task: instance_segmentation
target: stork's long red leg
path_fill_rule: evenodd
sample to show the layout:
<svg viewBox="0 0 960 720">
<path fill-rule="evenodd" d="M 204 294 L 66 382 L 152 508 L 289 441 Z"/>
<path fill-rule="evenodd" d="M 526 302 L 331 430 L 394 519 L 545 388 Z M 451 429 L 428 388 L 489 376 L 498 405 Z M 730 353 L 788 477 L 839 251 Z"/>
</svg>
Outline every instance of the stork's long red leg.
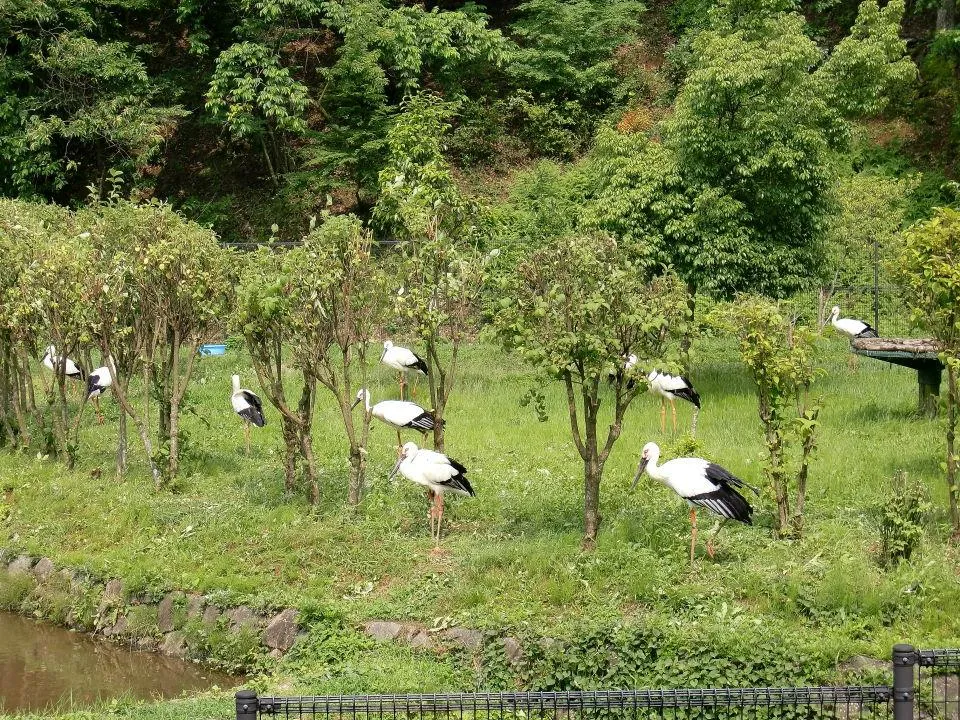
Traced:
<svg viewBox="0 0 960 720">
<path fill-rule="evenodd" d="M 661 397 L 661 407 L 660 418 L 661 424 L 661 434 L 665 433 L 666 401 Z"/>
<path fill-rule="evenodd" d="M 438 516 L 436 530 L 436 545 L 439 546 L 441 534 L 442 518 L 443 518 L 444 508 L 443 495 L 440 493 L 435 493 L 435 499 Z"/>
<path fill-rule="evenodd" d="M 98 418 L 98 424 L 104 424 L 104 417 L 100 405 L 98 396 L 93 398 Z"/>
<path fill-rule="evenodd" d="M 675 434 L 677 430 L 677 417 L 675 401 L 672 398 L 670 401 L 672 412 L 673 430 Z"/>
</svg>

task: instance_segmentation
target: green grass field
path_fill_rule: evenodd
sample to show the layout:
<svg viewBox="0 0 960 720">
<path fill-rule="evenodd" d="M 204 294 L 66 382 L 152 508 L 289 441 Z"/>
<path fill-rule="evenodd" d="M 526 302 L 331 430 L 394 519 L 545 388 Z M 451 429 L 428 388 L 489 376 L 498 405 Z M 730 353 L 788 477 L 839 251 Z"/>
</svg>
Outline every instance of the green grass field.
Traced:
<svg viewBox="0 0 960 720">
<path fill-rule="evenodd" d="M 302 496 L 284 496 L 277 414 L 268 408 L 268 427 L 255 433 L 250 458 L 244 458 L 242 426 L 229 405 L 230 375 L 239 371 L 246 386 L 257 388 L 243 353 L 200 360 L 191 393 L 194 411 L 183 420 L 191 448 L 177 492 L 154 492 L 135 434 L 131 433 L 134 463 L 125 482 L 112 476 L 117 407 L 110 397 L 103 402 L 108 424 L 98 427 L 89 408 L 77 472 L 38 458 L 0 454 L 0 479 L 14 490 L 4 530 L 4 544 L 125 580 L 131 590 L 195 590 L 254 605 L 296 605 L 341 618 L 345 628 L 371 618 L 407 619 L 525 635 L 561 637 L 578 633 L 585 623 L 629 621 L 682 634 L 703 643 L 749 643 L 756 633 L 789 636 L 839 660 L 859 652 L 883 658 L 896 640 L 941 647 L 960 644 L 960 552 L 947 544 L 946 493 L 941 474 L 943 423 L 917 418 L 915 373 L 864 359 L 857 374 L 847 368 L 845 342 L 830 340 L 818 392 L 824 396 L 823 424 L 810 478 L 806 536 L 797 542 L 772 539 L 774 500 L 765 492 L 752 527 L 726 525 L 713 562 L 700 551 L 695 566 L 689 565 L 687 505 L 645 477 L 632 495 L 629 486 L 642 444 L 652 439 L 669 448 L 674 435 L 660 436 L 657 402 L 646 394 L 635 402 L 603 476 L 601 534 L 595 552 L 581 553 L 582 465 L 573 447 L 559 385 L 546 385 L 548 422 L 517 401 L 534 382 L 532 373 L 495 348 L 480 344 L 465 349 L 461 379 L 448 412 L 447 451 L 467 466 L 478 497 L 448 502 L 442 554 L 431 555 L 424 494 L 402 478 L 386 481 L 396 455 L 392 430 L 375 423 L 369 453 L 369 493 L 355 512 L 345 505 L 347 474 L 343 436 L 333 403 L 321 397 L 314 435 L 321 476 L 321 503 L 312 509 Z M 274 690 L 321 692 L 469 689 L 483 685 L 482 672 L 434 653 L 374 644 L 353 631 L 306 642 L 310 652 L 293 653 L 259 681 Z M 695 347 L 692 379 L 704 399 L 697 433 L 705 456 L 762 487 L 762 444 L 753 390 L 730 345 L 706 340 Z M 921 547 L 911 560 L 887 571 L 878 562 L 878 505 L 887 498 L 897 469 L 924 481 L 934 506 Z M 373 401 L 397 393 L 389 370 L 371 367 Z M 177 717 L 172 703 L 160 703 L 137 717 Z M 689 407 L 679 407 L 681 428 L 689 428 Z"/>
</svg>

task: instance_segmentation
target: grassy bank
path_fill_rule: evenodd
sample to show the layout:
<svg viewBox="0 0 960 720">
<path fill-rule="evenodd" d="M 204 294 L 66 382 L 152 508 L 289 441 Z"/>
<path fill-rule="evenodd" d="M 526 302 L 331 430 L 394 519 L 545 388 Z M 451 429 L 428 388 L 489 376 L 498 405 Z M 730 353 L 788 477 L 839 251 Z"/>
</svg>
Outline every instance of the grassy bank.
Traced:
<svg viewBox="0 0 960 720">
<path fill-rule="evenodd" d="M 448 419 L 448 452 L 467 466 L 478 497 L 449 504 L 442 554 L 431 555 L 424 495 L 406 481 L 385 481 L 393 462 L 395 434 L 376 425 L 369 453 L 371 490 L 355 512 L 345 506 L 348 469 L 337 412 L 322 395 L 314 434 L 323 495 L 318 508 L 283 493 L 279 426 L 272 412 L 245 459 L 241 425 L 229 406 L 230 374 L 240 372 L 249 387 L 255 382 L 242 353 L 201 360 L 184 425 L 189 436 L 187 472 L 176 491 L 155 493 L 141 454 L 136 454 L 127 480 L 116 482 L 112 467 L 117 406 L 105 400 L 106 426 L 97 426 L 89 409 L 76 472 L 68 473 L 49 460 L 0 454 L 0 478 L 10 492 L 3 525 L 4 545 L 125 581 L 130 592 L 160 593 L 172 588 L 208 593 L 225 603 L 303 607 L 312 631 L 280 664 L 265 664 L 261 685 L 280 692 L 414 691 L 521 685 L 543 687 L 601 684 L 714 684 L 823 678 L 839 660 L 858 652 L 884 658 L 895 641 L 954 646 L 960 641 L 960 552 L 946 545 L 945 492 L 941 475 L 942 422 L 916 418 L 916 380 L 913 372 L 863 360 L 856 375 L 847 368 L 844 344 L 835 341 L 826 352 L 821 440 L 811 470 L 807 534 L 801 541 L 772 540 L 773 498 L 761 499 L 753 527 L 725 527 L 716 560 L 688 564 L 688 510 L 674 495 L 645 479 L 633 494 L 627 491 L 642 443 L 654 438 L 669 448 L 673 436 L 660 437 L 657 405 L 646 395 L 635 402 L 604 475 L 601 537 L 594 553 L 580 552 L 582 477 L 558 387 L 545 386 L 547 422 L 517 402 L 534 378 L 497 350 L 483 345 L 468 348 Z M 704 400 L 697 433 L 705 456 L 761 486 L 761 440 L 753 390 L 728 345 L 706 342 L 697 348 L 693 380 Z M 926 484 L 934 506 L 918 554 L 892 571 L 878 564 L 878 507 L 890 494 L 891 478 L 898 469 Z M 372 641 L 355 630 L 360 622 L 374 618 L 414 620 L 439 629 L 456 623 L 488 632 L 480 661 Z M 502 634 L 570 638 L 563 655 L 537 645 L 519 669 L 504 663 L 495 650 Z M 637 656 L 612 677 L 599 662 L 568 673 L 568 661 L 604 646 L 631 649 Z M 669 675 L 662 661 L 692 654 L 714 659 L 715 675 L 699 674 L 693 659 Z M 390 373 L 371 367 L 373 401 L 396 395 Z M 138 709 L 138 717 L 180 717 L 174 703 Z M 757 670 L 722 662 L 747 648 L 759 659 Z M 775 660 L 792 652 L 797 660 L 783 666 Z M 689 411 L 683 406 L 680 425 L 689 427 Z"/>
</svg>

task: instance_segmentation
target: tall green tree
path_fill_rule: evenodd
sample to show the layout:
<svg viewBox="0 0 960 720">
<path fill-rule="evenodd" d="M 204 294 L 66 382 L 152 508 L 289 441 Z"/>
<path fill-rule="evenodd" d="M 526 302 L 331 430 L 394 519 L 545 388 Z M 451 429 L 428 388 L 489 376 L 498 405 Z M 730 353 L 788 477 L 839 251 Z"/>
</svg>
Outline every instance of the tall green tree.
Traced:
<svg viewBox="0 0 960 720">
<path fill-rule="evenodd" d="M 687 283 L 690 290 L 725 296 L 747 290 L 779 297 L 799 289 L 815 275 L 823 254 L 823 241 L 833 209 L 832 192 L 835 171 L 831 153 L 846 146 L 850 120 L 879 111 L 916 73 L 898 33 L 904 4 L 893 1 L 881 10 L 873 0 L 865 0 L 849 36 L 827 55 L 809 38 L 802 15 L 771 2 L 722 2 L 712 10 L 706 27 L 693 31 L 688 62 L 672 115 L 650 136 L 618 136 L 609 131 L 601 135 L 588 172 L 593 186 L 586 213 L 589 224 L 634 242 L 634 250 L 647 266 L 671 265 Z"/>
<path fill-rule="evenodd" d="M 676 339 L 682 335 L 688 312 L 683 286 L 670 274 L 646 282 L 644 273 L 611 237 L 603 235 L 573 234 L 559 238 L 553 243 L 534 252 L 516 267 L 515 273 L 502 279 L 501 298 L 494 312 L 497 331 L 505 345 L 550 378 L 561 382 L 565 389 L 572 440 L 584 464 L 584 547 L 593 547 L 600 527 L 600 488 L 605 464 L 622 432 L 626 410 L 646 385 L 640 369 L 655 361 L 659 367 L 676 367 L 680 356 Z M 605 412 L 600 409 L 608 396 L 601 388 L 613 377 L 611 408 Z M 638 356 L 633 372 L 622 372 L 628 356 Z M 610 422 L 604 434 L 600 424 Z"/>
</svg>

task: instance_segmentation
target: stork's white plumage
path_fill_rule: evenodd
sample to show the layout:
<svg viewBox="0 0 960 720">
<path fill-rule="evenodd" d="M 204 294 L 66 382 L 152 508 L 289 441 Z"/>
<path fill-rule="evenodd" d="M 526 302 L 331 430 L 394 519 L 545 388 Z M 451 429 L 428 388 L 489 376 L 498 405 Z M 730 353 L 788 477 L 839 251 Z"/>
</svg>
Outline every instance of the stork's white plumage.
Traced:
<svg viewBox="0 0 960 720">
<path fill-rule="evenodd" d="M 834 305 L 830 318 L 831 323 L 835 329 L 851 338 L 874 338 L 878 337 L 877 331 L 866 322 L 852 318 L 839 318 L 840 308 Z"/>
<path fill-rule="evenodd" d="M 381 363 L 402 373 L 406 373 L 410 371 L 415 371 L 425 375 L 429 372 L 425 361 L 408 348 L 394 345 L 391 341 L 388 340 L 383 343 L 384 348 L 381 358 Z"/>
<path fill-rule="evenodd" d="M 693 563 L 697 534 L 696 507 L 703 507 L 724 519 L 731 519 L 752 525 L 753 508 L 737 490 L 747 487 L 759 496 L 759 490 L 738 478 L 722 467 L 701 458 L 677 458 L 658 466 L 660 448 L 655 442 L 649 442 L 644 447 L 631 490 L 635 488 L 644 470 L 651 477 L 670 488 L 690 505 L 691 535 L 690 558 Z M 714 554 L 712 536 L 707 542 L 707 551 L 711 558 Z"/>
<path fill-rule="evenodd" d="M 400 456 L 390 475 L 392 479 L 398 472 L 411 481 L 427 489 L 433 493 L 434 502 L 429 513 L 431 525 L 431 534 L 439 545 L 444 505 L 444 494 L 449 493 L 466 496 L 474 496 L 475 492 L 466 476 L 467 470 L 462 464 L 442 453 L 420 448 L 413 442 L 407 442 L 401 449 Z"/>
<path fill-rule="evenodd" d="M 250 423 L 259 427 L 264 427 L 266 423 L 261 398 L 249 389 L 241 388 L 239 375 L 232 375 L 232 381 L 233 391 L 231 397 L 231 403 L 234 410 L 244 421 L 245 441 L 246 452 L 249 453 L 250 435 Z"/>
<path fill-rule="evenodd" d="M 92 371 L 87 378 L 87 399 L 94 401 L 98 417 L 98 422 L 103 425 L 103 416 L 99 404 L 99 398 L 107 388 L 111 386 L 113 382 L 112 374 L 108 366 L 103 366 Z"/>
<path fill-rule="evenodd" d="M 366 389 L 361 389 L 357 394 L 353 407 L 361 402 L 365 402 L 365 410 L 374 417 L 397 430 L 398 448 L 400 444 L 400 429 L 413 429 L 424 435 L 435 428 L 435 420 L 433 414 L 417 404 L 409 401 L 385 400 L 371 406 L 370 392 Z"/>
<path fill-rule="evenodd" d="M 676 376 L 661 372 L 653 369 L 647 376 L 649 392 L 661 398 L 661 432 L 665 431 L 666 400 L 671 404 L 674 432 L 677 428 L 677 420 L 675 400 L 679 398 L 691 403 L 698 411 L 702 405 L 699 395 L 688 378 L 684 376 Z"/>
<path fill-rule="evenodd" d="M 85 374 L 82 368 L 69 357 L 64 358 L 57 355 L 55 346 L 51 345 L 45 349 L 45 354 L 42 360 L 42 364 L 48 369 L 55 372 L 62 363 L 64 367 L 64 373 L 67 378 L 78 380 L 84 379 Z"/>
<path fill-rule="evenodd" d="M 401 400 L 404 396 L 405 378 L 407 373 L 412 371 L 426 376 L 429 370 L 425 361 L 408 348 L 394 345 L 389 339 L 383 342 L 384 349 L 380 359 L 381 363 L 397 371 L 400 390 Z"/>
</svg>

